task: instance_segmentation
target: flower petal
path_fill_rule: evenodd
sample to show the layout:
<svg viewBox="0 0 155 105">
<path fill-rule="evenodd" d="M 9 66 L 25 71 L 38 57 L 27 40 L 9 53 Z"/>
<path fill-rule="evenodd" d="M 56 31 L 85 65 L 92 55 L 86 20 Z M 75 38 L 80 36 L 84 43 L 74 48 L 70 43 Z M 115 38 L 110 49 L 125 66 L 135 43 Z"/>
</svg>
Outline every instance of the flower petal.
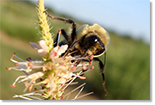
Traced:
<svg viewBox="0 0 155 105">
<path fill-rule="evenodd" d="M 58 50 L 58 52 L 57 50 L 58 56 L 59 56 L 67 50 L 68 46 L 69 45 L 62 45 Z"/>
<path fill-rule="evenodd" d="M 35 49 L 36 50 L 41 49 L 41 47 L 37 44 L 33 42 L 30 42 L 31 47 Z"/>
<path fill-rule="evenodd" d="M 47 53 L 42 49 L 38 49 L 38 53 L 42 56 L 45 56 Z"/>
<path fill-rule="evenodd" d="M 57 47 L 54 47 L 52 51 L 50 53 L 50 58 L 52 59 L 53 58 L 57 58 L 58 56 L 58 52 L 57 54 L 59 46 L 55 46 Z"/>
<path fill-rule="evenodd" d="M 44 40 L 40 40 L 39 43 L 40 47 L 46 52 L 48 52 L 48 46 L 47 46 L 45 41 Z"/>
</svg>

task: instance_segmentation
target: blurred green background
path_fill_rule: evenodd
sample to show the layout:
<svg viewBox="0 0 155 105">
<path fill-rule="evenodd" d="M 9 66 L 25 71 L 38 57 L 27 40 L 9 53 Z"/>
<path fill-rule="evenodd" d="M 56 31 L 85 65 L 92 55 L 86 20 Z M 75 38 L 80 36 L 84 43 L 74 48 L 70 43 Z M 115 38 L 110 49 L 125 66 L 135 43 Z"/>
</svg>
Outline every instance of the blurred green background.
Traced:
<svg viewBox="0 0 155 105">
<path fill-rule="evenodd" d="M 94 91 L 93 97 L 87 99 L 87 100 L 91 99 L 110 100 L 150 100 L 150 45 L 145 43 L 141 39 L 137 40 L 134 40 L 128 36 L 121 36 L 117 35 L 114 31 L 108 30 L 111 38 L 111 44 L 107 52 L 107 62 L 105 70 L 106 82 L 106 87 L 109 93 L 108 96 L 105 96 L 105 93 L 102 87 L 102 83 L 101 76 L 98 69 L 98 64 L 94 62 L 95 68 L 93 71 L 89 72 L 85 75 L 88 78 L 85 80 L 80 80 L 79 83 L 86 82 L 85 91 L 87 92 Z M 15 94 L 22 94 L 22 91 L 24 88 L 23 84 L 20 84 L 15 88 L 10 87 L 10 86 L 18 76 L 22 74 L 22 73 L 15 71 L 8 71 L 4 68 L 13 66 L 13 63 L 8 60 L 15 51 L 20 58 L 25 59 L 31 56 L 33 60 L 41 59 L 39 55 L 30 47 L 29 42 L 37 42 L 40 38 L 40 36 L 37 21 L 37 14 L 36 5 L 30 3 L 26 1 L 22 2 L 19 1 L 17 2 L 1 0 L 0 4 L 1 8 L 0 15 L 0 46 L 1 50 L 0 59 L 0 72 L 1 76 L 0 83 L 0 92 L 1 96 L 0 99 L 5 100 L 15 100 L 11 97 Z M 70 25 L 63 23 L 65 22 L 53 21 L 49 20 L 52 27 L 51 32 L 56 35 L 58 29 L 62 29 L 63 28 L 67 30 Z M 70 17 L 68 16 L 54 13 L 53 11 L 48 9 L 48 10 L 51 15 L 57 16 Z M 75 20 L 77 23 L 77 27 L 80 27 L 83 23 L 79 21 Z M 101 56 L 100 59 L 104 59 L 104 56 Z"/>
</svg>

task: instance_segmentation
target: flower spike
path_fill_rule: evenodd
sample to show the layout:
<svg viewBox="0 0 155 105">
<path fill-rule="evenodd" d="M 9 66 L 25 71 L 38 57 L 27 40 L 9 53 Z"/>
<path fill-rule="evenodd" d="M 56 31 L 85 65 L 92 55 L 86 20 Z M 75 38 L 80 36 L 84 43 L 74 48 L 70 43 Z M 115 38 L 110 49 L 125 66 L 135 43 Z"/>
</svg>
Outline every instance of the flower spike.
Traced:
<svg viewBox="0 0 155 105">
<path fill-rule="evenodd" d="M 12 55 L 10 59 L 14 64 L 14 66 L 12 67 L 6 67 L 7 71 L 13 70 L 20 71 L 18 72 L 23 72 L 24 74 L 17 77 L 11 86 L 11 87 L 15 87 L 19 83 L 23 83 L 25 87 L 24 92 L 24 94 L 20 95 L 14 95 L 13 98 L 20 98 L 28 100 L 57 100 L 68 99 L 69 95 L 75 91 L 79 89 L 81 89 L 80 90 L 74 99 L 77 99 L 84 96 L 80 96 L 80 93 L 83 91 L 85 83 L 81 85 L 74 89 L 65 96 L 64 94 L 68 87 L 78 83 L 75 81 L 77 78 L 82 79 L 86 79 L 86 77 L 82 75 L 94 68 L 92 67 L 94 66 L 90 67 L 91 63 L 92 62 L 77 62 L 80 61 L 88 60 L 90 61 L 92 60 L 94 56 L 93 55 L 89 56 L 78 56 L 80 55 L 73 56 L 71 56 L 78 52 L 76 51 L 69 51 L 67 50 L 71 47 L 67 45 L 68 44 L 59 46 L 59 42 L 56 47 L 54 44 L 53 36 L 50 32 L 50 28 L 48 24 L 47 17 L 45 12 L 44 4 L 44 0 L 39 0 L 38 5 L 38 16 L 39 20 L 38 20 L 41 33 L 42 37 L 40 41 L 37 42 L 39 43 L 31 42 L 30 41 L 30 46 L 35 50 L 39 53 L 38 54 L 43 58 L 40 60 L 34 60 L 30 57 L 27 57 L 25 61 L 19 57 L 14 53 Z M 58 32 L 59 36 L 61 34 L 61 30 L 59 30 Z M 29 93 L 26 93 L 28 89 Z M 85 96 L 88 95 L 87 93 Z"/>
</svg>

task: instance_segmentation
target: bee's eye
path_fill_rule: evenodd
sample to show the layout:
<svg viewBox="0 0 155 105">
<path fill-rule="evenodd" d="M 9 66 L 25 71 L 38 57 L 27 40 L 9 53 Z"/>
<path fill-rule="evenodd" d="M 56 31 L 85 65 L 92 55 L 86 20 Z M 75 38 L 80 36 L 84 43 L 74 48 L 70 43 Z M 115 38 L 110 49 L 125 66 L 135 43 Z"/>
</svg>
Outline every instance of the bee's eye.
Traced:
<svg viewBox="0 0 155 105">
<path fill-rule="evenodd" d="M 99 40 L 97 36 L 90 36 L 84 40 L 84 47 L 87 48 L 88 48 L 95 45 L 98 41 L 99 43 Z"/>
</svg>

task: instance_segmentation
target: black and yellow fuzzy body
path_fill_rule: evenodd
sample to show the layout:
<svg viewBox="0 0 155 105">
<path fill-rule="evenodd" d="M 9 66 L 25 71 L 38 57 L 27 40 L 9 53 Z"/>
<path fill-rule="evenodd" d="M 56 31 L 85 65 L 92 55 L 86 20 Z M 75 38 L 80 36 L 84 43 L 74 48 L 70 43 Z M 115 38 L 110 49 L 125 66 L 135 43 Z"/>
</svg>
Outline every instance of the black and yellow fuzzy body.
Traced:
<svg viewBox="0 0 155 105">
<path fill-rule="evenodd" d="M 80 27 L 81 28 L 76 29 L 76 23 L 71 19 L 64 18 L 60 17 L 50 16 L 46 11 L 44 12 L 48 15 L 47 16 L 53 19 L 63 21 L 67 23 L 72 24 L 72 29 L 69 35 L 66 31 L 62 29 L 61 28 L 61 33 L 63 36 L 65 40 L 64 40 L 59 43 L 60 31 L 58 33 L 54 41 L 54 46 L 60 46 L 66 44 L 69 46 L 67 51 L 63 54 L 60 56 L 64 56 L 68 54 L 69 54 L 73 57 L 79 56 L 82 57 L 89 57 L 93 55 L 94 56 L 93 60 L 99 62 L 100 74 L 101 72 L 103 83 L 103 87 L 106 93 L 107 96 L 108 92 L 105 87 L 105 81 L 104 70 L 106 62 L 106 52 L 110 44 L 110 37 L 108 33 L 104 28 L 97 24 L 96 23 L 92 25 L 85 24 Z M 75 66 L 78 66 L 79 63 L 85 61 L 89 62 L 92 60 L 88 59 L 86 60 L 77 60 L 75 64 Z M 104 63 L 97 57 L 99 57 L 104 54 Z M 73 62 L 75 61 L 74 59 Z"/>
</svg>

